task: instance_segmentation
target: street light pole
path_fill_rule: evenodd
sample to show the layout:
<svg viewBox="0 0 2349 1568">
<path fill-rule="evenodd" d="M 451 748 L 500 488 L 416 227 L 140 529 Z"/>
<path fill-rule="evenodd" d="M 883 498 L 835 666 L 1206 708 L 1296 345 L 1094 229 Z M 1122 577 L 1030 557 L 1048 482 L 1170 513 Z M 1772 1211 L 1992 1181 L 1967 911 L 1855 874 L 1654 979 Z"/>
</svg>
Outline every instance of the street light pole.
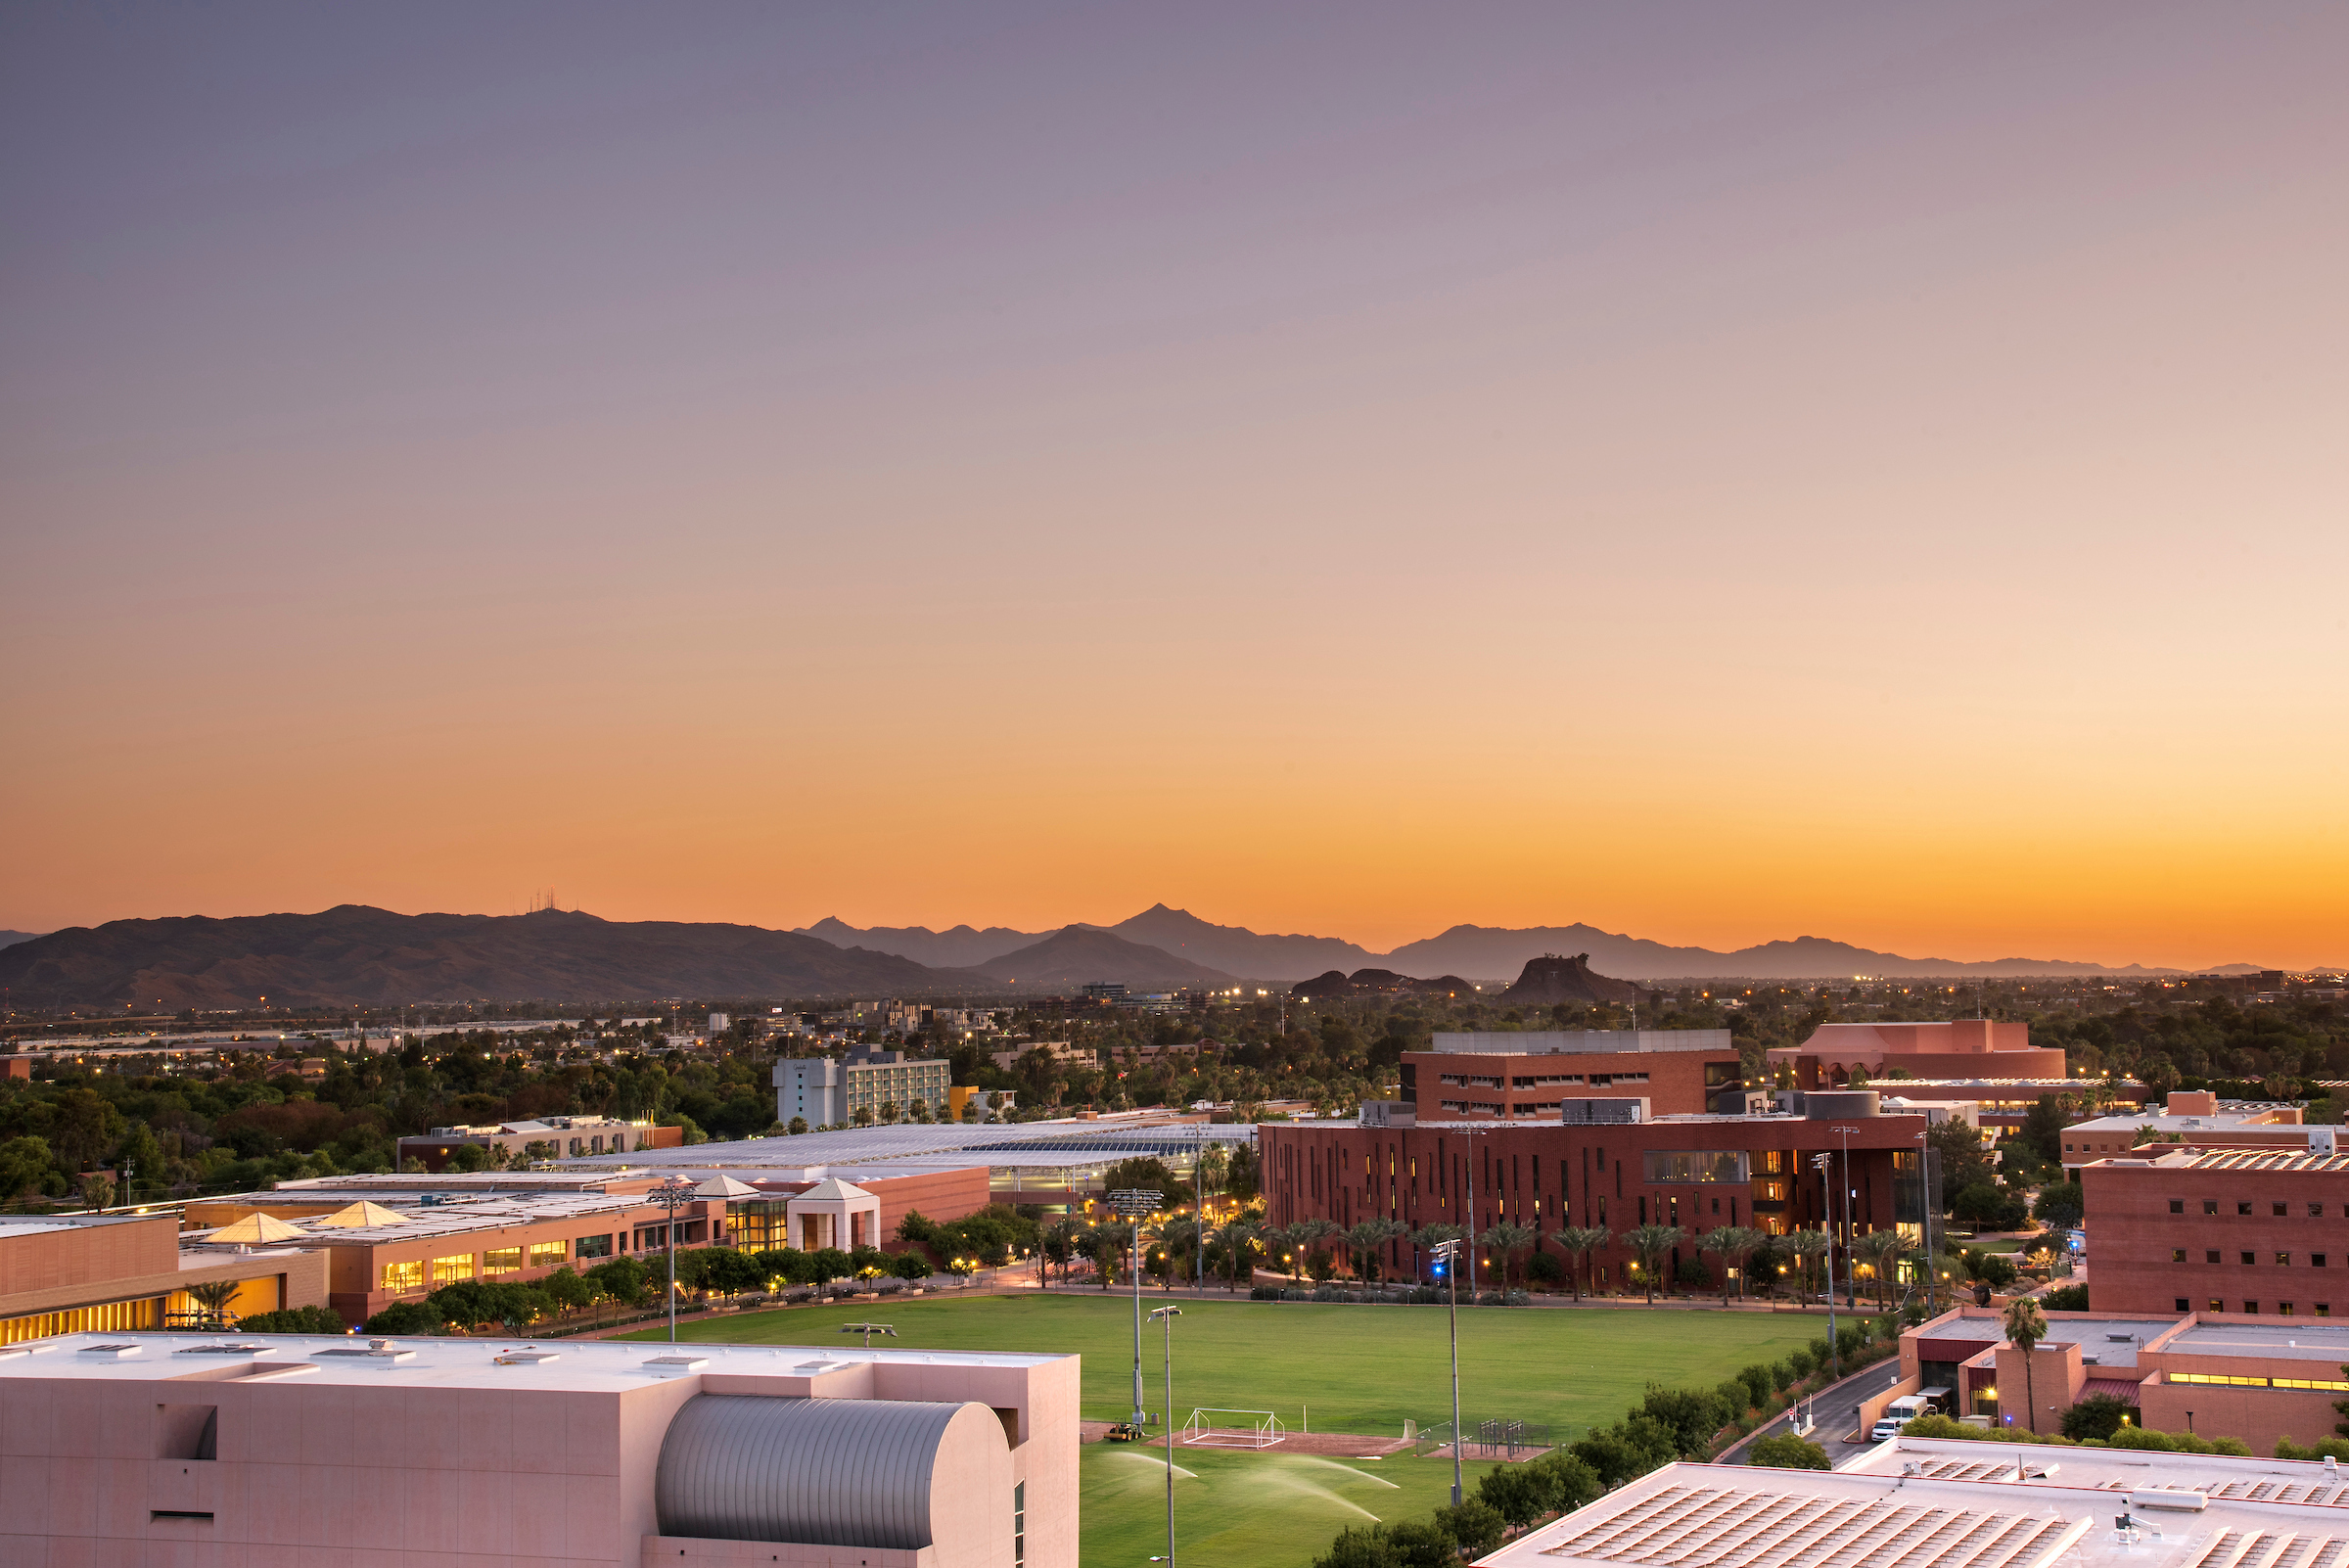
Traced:
<svg viewBox="0 0 2349 1568">
<path fill-rule="evenodd" d="M 1827 1252 L 1827 1285 L 1826 1300 L 1829 1331 L 1827 1339 L 1830 1349 L 1830 1381 L 1840 1381 L 1839 1348 L 1836 1334 L 1833 1272 L 1834 1251 L 1834 1229 L 1832 1201 L 1830 1196 L 1825 1222 L 1830 1243 Z M 1821 1174 L 1822 1183 L 1832 1178 L 1833 1155 L 1822 1150 L 1814 1157 L 1813 1166 Z"/>
<path fill-rule="evenodd" d="M 1166 1438 L 1167 1552 L 1165 1560 L 1171 1567 L 1175 1560 L 1174 1492 L 1174 1470 L 1173 1455 L 1174 1438 L 1172 1417 L 1171 1321 L 1174 1316 L 1182 1314 L 1179 1307 L 1168 1306 L 1152 1311 L 1151 1317 L 1162 1322 L 1166 1408 Z"/>
<path fill-rule="evenodd" d="M 1458 1239 L 1447 1239 L 1434 1246 L 1434 1255 L 1442 1261 L 1449 1286 L 1449 1307 L 1452 1406 L 1453 1475 L 1451 1489 L 1451 1503 L 1457 1507 L 1462 1499 L 1461 1445 L 1459 1383 L 1457 1345 L 1457 1262 L 1461 1247 Z"/>
<path fill-rule="evenodd" d="M 1850 1267 L 1850 1245 L 1856 1241 L 1856 1226 L 1852 1212 L 1852 1191 L 1849 1181 L 1849 1137 L 1851 1130 L 1847 1127 L 1841 1130 L 1843 1146 L 1843 1166 L 1842 1176 L 1845 1222 L 1844 1226 L 1847 1240 L 1847 1284 L 1849 1292 L 1847 1307 L 1856 1316 L 1857 1313 L 1857 1283 L 1856 1268 Z"/>
<path fill-rule="evenodd" d="M 691 1202 L 694 1196 L 694 1184 L 683 1176 L 670 1177 L 650 1194 L 652 1201 L 663 1208 L 668 1222 L 665 1226 L 668 1262 L 668 1321 L 669 1343 L 676 1343 L 676 1306 L 675 1236 L 677 1212 Z"/>
<path fill-rule="evenodd" d="M 1146 1423 L 1139 1346 L 1142 1318 L 1140 1277 L 1140 1221 L 1163 1203 L 1163 1193 L 1150 1189 L 1122 1189 L 1109 1195 L 1111 1211 L 1126 1217 L 1132 1227 L 1133 1343 L 1132 1378 L 1132 1422 L 1138 1428 Z"/>
</svg>

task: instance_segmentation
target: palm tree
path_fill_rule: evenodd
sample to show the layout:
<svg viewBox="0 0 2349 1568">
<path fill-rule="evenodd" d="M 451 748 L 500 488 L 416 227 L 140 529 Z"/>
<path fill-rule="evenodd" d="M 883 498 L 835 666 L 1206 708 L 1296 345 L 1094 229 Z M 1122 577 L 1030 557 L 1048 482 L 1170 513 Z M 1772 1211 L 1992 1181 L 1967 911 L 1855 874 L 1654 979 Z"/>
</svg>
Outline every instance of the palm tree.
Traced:
<svg viewBox="0 0 2349 1568">
<path fill-rule="evenodd" d="M 1575 1273 L 1572 1265 L 1574 1258 L 1581 1256 L 1586 1273 L 1589 1266 L 1588 1254 L 1608 1244 L 1612 1239 L 1612 1232 L 1604 1227 L 1566 1226 L 1549 1232 L 1549 1239 L 1568 1254 L 1570 1264 L 1569 1272 L 1575 1300 L 1579 1303 L 1582 1276 Z"/>
<path fill-rule="evenodd" d="M 1509 1222 L 1497 1222 L 1487 1228 L 1481 1241 L 1489 1255 L 1497 1256 L 1500 1264 L 1502 1293 L 1505 1298 L 1509 1285 L 1509 1261 L 1515 1253 L 1536 1243 L 1541 1237 L 1537 1227 Z"/>
<path fill-rule="evenodd" d="M 1885 1229 L 1870 1232 L 1861 1237 L 1852 1247 L 1853 1254 L 1867 1264 L 1876 1277 L 1876 1292 L 1880 1311 L 1887 1308 L 1887 1288 L 1900 1261 L 1910 1250 L 1910 1245 L 1896 1230 Z"/>
<path fill-rule="evenodd" d="M 1376 1218 L 1359 1222 L 1344 1234 L 1351 1262 L 1359 1281 L 1367 1283 L 1376 1266 L 1377 1251 L 1393 1240 L 1407 1233 L 1408 1227 L 1392 1219 Z"/>
<path fill-rule="evenodd" d="M 1236 1293 L 1236 1284 L 1243 1271 L 1253 1274 L 1253 1251 L 1263 1231 L 1259 1227 L 1237 1220 L 1221 1227 L 1220 1236 L 1226 1251 L 1227 1290 Z"/>
<path fill-rule="evenodd" d="M 235 1280 L 218 1280 L 198 1283 L 187 1287 L 187 1295 L 205 1310 L 207 1327 L 228 1327 L 228 1315 L 226 1310 L 236 1294 L 240 1283 Z"/>
<path fill-rule="evenodd" d="M 2048 1325 L 2037 1304 L 2028 1298 L 2018 1298 L 2009 1304 L 2004 1314 L 2005 1337 L 2022 1352 L 2026 1378 L 2026 1399 L 2030 1419 L 2030 1430 L 2036 1433 L 2036 1405 L 2031 1373 L 2031 1354 L 2036 1344 L 2046 1337 Z"/>
<path fill-rule="evenodd" d="M 1201 1238 L 1202 1225 L 1195 1218 L 1177 1215 L 1168 1218 L 1157 1229 L 1158 1240 L 1168 1255 L 1164 1288 L 1170 1293 L 1180 1261 Z"/>
<path fill-rule="evenodd" d="M 1410 1235 L 1414 1247 L 1423 1258 L 1444 1242 L 1459 1240 L 1466 1234 L 1462 1226 L 1446 1223 L 1430 1223 L 1421 1226 Z"/>
<path fill-rule="evenodd" d="M 1062 1268 L 1064 1288 L 1068 1282 L 1070 1265 L 1082 1246 L 1086 1227 L 1073 1218 L 1065 1216 L 1052 1223 L 1041 1235 L 1042 1249 L 1048 1261 L 1057 1261 Z"/>
<path fill-rule="evenodd" d="M 1325 1239 L 1340 1232 L 1340 1227 L 1333 1222 L 1318 1217 L 1297 1222 L 1286 1228 L 1286 1239 L 1294 1252 L 1294 1266 L 1292 1269 L 1292 1283 L 1296 1282 L 1311 1253 L 1316 1250 Z"/>
<path fill-rule="evenodd" d="M 1648 1223 L 1636 1226 L 1627 1232 L 1624 1239 L 1639 1261 L 1646 1290 L 1647 1304 L 1652 1305 L 1654 1300 L 1656 1260 L 1672 1250 L 1686 1236 L 1686 1232 L 1679 1226 Z"/>
<path fill-rule="evenodd" d="M 1722 1259 L 1724 1266 L 1724 1305 L 1727 1304 L 1729 1296 L 1728 1274 L 1752 1252 L 1770 1239 L 1767 1233 L 1750 1226 L 1732 1225 L 1717 1227 L 1700 1239 L 1703 1247 Z"/>
<path fill-rule="evenodd" d="M 1811 1305 L 1813 1262 L 1831 1251 L 1832 1240 L 1824 1230 L 1797 1230 L 1783 1239 L 1783 1246 L 1797 1259 L 1802 1278 L 1805 1310 Z"/>
</svg>

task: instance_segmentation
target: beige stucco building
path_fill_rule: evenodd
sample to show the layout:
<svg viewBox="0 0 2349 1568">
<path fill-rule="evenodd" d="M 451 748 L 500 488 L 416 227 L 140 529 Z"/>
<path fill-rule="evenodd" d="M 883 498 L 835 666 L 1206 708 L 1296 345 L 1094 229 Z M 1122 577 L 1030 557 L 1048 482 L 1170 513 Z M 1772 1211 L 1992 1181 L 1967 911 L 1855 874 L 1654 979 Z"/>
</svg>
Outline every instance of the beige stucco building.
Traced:
<svg viewBox="0 0 2349 1568">
<path fill-rule="evenodd" d="M 171 1334 L 81 1335 L 0 1351 L 0 1562 L 178 1562 L 273 1568 L 398 1568 L 402 1565 L 795 1565 L 799 1568 L 1077 1568 L 1079 1358 L 867 1349 L 268 1336 L 249 1340 Z"/>
</svg>

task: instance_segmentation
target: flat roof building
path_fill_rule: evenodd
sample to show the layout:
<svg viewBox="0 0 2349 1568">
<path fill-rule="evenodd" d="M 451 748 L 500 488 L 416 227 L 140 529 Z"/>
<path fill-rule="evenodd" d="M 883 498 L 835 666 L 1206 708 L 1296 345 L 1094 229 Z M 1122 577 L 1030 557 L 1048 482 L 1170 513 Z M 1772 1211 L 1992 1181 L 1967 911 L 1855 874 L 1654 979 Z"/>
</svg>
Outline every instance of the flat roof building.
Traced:
<svg viewBox="0 0 2349 1568">
<path fill-rule="evenodd" d="M 1557 1120 L 1567 1099 L 1630 1097 L 1647 1100 L 1650 1114 L 1686 1114 L 1746 1109 L 1742 1101 L 1725 1105 L 1723 1095 L 1737 1096 L 1743 1078 L 1739 1049 L 1727 1030 L 1586 1031 L 1441 1033 L 1432 1037 L 1432 1049 L 1402 1055 L 1402 1088 L 1417 1119 Z"/>
<path fill-rule="evenodd" d="M 436 1128 L 426 1134 L 400 1137 L 396 1143 L 397 1165 L 417 1160 L 428 1173 L 445 1171 L 466 1147 L 482 1149 L 488 1167 L 503 1168 L 585 1156 L 681 1146 L 684 1128 L 659 1126 L 648 1119 L 632 1121 L 599 1116 L 558 1116 L 483 1125 Z"/>
<path fill-rule="evenodd" d="M 2326 1464 L 2157 1452 L 1901 1439 L 1876 1445 L 1834 1472 L 1680 1463 L 1651 1472 L 1479 1559 L 1480 1568 L 1650 1568 L 1670 1564 L 1742 1568 L 2329 1568 L 2349 1558 L 2349 1479 Z"/>
<path fill-rule="evenodd" d="M 764 1348 L 617 1343 L 84 1334 L 0 1353 L 0 1561 L 417 1564 L 794 1565 L 818 1568 L 1077 1568 L 1079 1358 L 820 1346 Z"/>
<path fill-rule="evenodd" d="M 920 1115 L 944 1114 L 951 1080 L 950 1064 L 943 1058 L 912 1058 L 901 1051 L 855 1047 L 841 1059 L 827 1056 L 780 1059 L 770 1075 L 776 1093 L 776 1122 L 787 1126 L 797 1119 L 811 1128 L 919 1120 Z"/>
<path fill-rule="evenodd" d="M 2065 1078 L 2068 1072 L 2064 1052 L 2059 1048 L 2031 1046 L 2027 1024 L 2018 1022 L 1962 1019 L 1938 1022 L 1821 1024 L 1802 1044 L 1769 1051 L 1771 1066 L 1790 1072 L 1794 1087 L 1808 1089 L 1848 1087 L 1857 1074 L 1872 1084 L 1897 1068 L 1915 1078 Z"/>
<path fill-rule="evenodd" d="M 233 1280 L 237 1288 L 224 1311 L 240 1315 L 326 1304 L 327 1268 L 317 1255 L 282 1248 L 216 1250 L 183 1247 L 179 1218 L 169 1211 L 154 1214 L 44 1216 L 0 1216 L 0 1346 L 82 1330 L 152 1330 L 193 1321 L 210 1313 L 188 1293 L 193 1286 Z"/>
<path fill-rule="evenodd" d="M 2349 1312 L 2349 1155 L 2328 1152 L 2334 1128 L 2291 1129 L 2323 1136 L 2328 1151 L 2180 1148 L 2096 1159 L 2079 1172 L 2091 1250 L 2092 1297 L 2100 1310 L 2151 1313 L 2222 1312 L 2251 1316 L 2328 1317 Z"/>
<path fill-rule="evenodd" d="M 2067 1176 L 2077 1180 L 2080 1169 L 2097 1160 L 2162 1145 L 2189 1145 L 2202 1148 L 2259 1148 L 2297 1151 L 2330 1138 L 2337 1130 L 2305 1126 L 2302 1108 L 2290 1102 L 2222 1101 L 2209 1091 L 2171 1092 L 2161 1113 L 2115 1114 L 2082 1121 L 2064 1129 L 2061 1158 Z"/>
<path fill-rule="evenodd" d="M 1263 1125 L 1258 1130 L 1269 1223 L 1323 1218 L 1345 1228 L 1373 1218 L 1395 1219 L 1413 1230 L 1432 1223 L 1471 1225 L 1478 1234 L 1497 1220 L 1528 1224 L 1543 1236 L 1533 1250 L 1558 1256 L 1545 1233 L 1566 1224 L 1610 1228 L 1616 1240 L 1586 1258 L 1562 1259 L 1599 1290 L 1631 1285 L 1635 1259 L 1622 1238 L 1635 1226 L 1651 1222 L 1684 1227 L 1691 1237 L 1661 1263 L 1668 1280 L 1684 1258 L 1704 1256 L 1703 1234 L 1723 1225 L 1750 1225 L 1774 1233 L 1832 1224 L 1839 1240 L 1896 1225 L 1921 1235 L 1922 1202 L 1918 1167 L 1925 1117 L 1878 1115 L 1874 1093 L 1813 1094 L 1819 1115 L 1676 1116 L 1614 1122 L 1419 1121 L 1409 1126 L 1325 1122 Z M 1396 1240 L 1382 1254 L 1384 1271 L 1411 1278 L 1419 1263 L 1406 1240 Z M 1830 1150 L 1836 1155 L 1832 1179 L 1812 1167 L 1813 1156 Z M 1844 1173 L 1848 1169 L 1850 1230 L 1845 1230 Z"/>
</svg>

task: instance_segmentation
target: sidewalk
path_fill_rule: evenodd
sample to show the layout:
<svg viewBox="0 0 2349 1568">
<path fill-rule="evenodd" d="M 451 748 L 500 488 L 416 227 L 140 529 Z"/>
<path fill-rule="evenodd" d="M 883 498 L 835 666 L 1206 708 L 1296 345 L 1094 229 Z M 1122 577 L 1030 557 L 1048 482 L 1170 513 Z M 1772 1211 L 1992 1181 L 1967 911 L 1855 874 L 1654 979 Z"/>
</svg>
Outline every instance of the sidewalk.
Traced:
<svg viewBox="0 0 2349 1568">
<path fill-rule="evenodd" d="M 1891 1356 L 1843 1378 L 1805 1402 L 1818 1422 L 1809 1439 L 1827 1450 L 1831 1460 L 1847 1456 L 1849 1451 L 1837 1447 L 1847 1441 L 1844 1435 L 1856 1425 L 1859 1407 L 1867 1398 L 1897 1384 L 1902 1377 L 1900 1357 Z M 1721 1464 L 1745 1464 L 1747 1450 L 1763 1437 L 1790 1433 L 1793 1412 L 1790 1408 L 1725 1450 L 1713 1462 Z"/>
</svg>

